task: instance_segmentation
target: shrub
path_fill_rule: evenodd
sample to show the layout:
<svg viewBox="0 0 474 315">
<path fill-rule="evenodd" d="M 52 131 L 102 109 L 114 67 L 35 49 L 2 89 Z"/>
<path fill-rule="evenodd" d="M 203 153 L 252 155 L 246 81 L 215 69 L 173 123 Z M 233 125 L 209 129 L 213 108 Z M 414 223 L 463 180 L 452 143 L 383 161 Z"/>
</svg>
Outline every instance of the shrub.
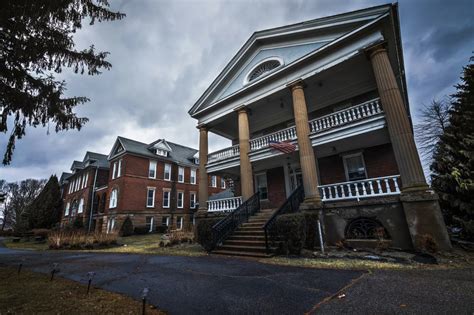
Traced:
<svg viewBox="0 0 474 315">
<path fill-rule="evenodd" d="M 33 229 L 32 231 L 35 237 L 40 237 L 44 239 L 46 239 L 51 231 L 52 230 L 46 229 Z"/>
<path fill-rule="evenodd" d="M 304 214 L 300 213 L 291 214 L 281 215 L 277 217 L 276 226 L 277 231 L 280 238 L 283 242 L 283 252 L 292 254 L 299 255 L 305 243 L 306 237 L 306 225 L 305 218 Z"/>
<path fill-rule="evenodd" d="M 319 218 L 319 216 L 317 212 L 306 212 L 304 213 L 306 225 L 306 235 L 305 246 L 304 246 L 306 249 L 313 250 L 316 245 L 320 246 L 319 245 L 319 240 L 318 227 L 317 222 Z"/>
<path fill-rule="evenodd" d="M 0 230 L 0 236 L 11 236 L 13 235 L 13 231 L 11 230 Z"/>
<path fill-rule="evenodd" d="M 106 234 L 97 232 L 88 234 L 85 231 L 64 230 L 60 231 L 54 231 L 49 234 L 48 239 L 49 249 L 90 249 L 94 248 L 94 244 L 104 247 L 117 244 L 117 234 L 113 233 Z"/>
<path fill-rule="evenodd" d="M 171 230 L 169 234 L 168 233 L 169 240 L 171 245 L 174 245 L 188 242 L 189 243 L 193 242 L 194 238 L 194 237 L 192 232 L 186 232 L 182 230 Z"/>
<path fill-rule="evenodd" d="M 168 230 L 168 226 L 162 225 L 161 226 L 157 226 L 156 228 L 156 232 L 162 234 L 166 233 Z"/>
<path fill-rule="evenodd" d="M 135 227 L 134 230 L 134 234 L 139 235 L 144 235 L 149 233 L 149 228 L 148 228 L 145 226 L 141 226 L 139 227 Z"/>
<path fill-rule="evenodd" d="M 125 236 L 130 236 L 134 233 L 133 224 L 131 218 L 128 216 L 127 216 L 124 221 L 121 227 L 119 234 L 122 236 L 127 237 Z"/>
<path fill-rule="evenodd" d="M 213 226 L 223 218 L 208 218 L 204 219 L 199 219 L 196 227 L 196 232 L 197 242 L 207 251 L 211 250 L 212 239 L 212 235 L 211 231 L 212 227 Z"/>
<path fill-rule="evenodd" d="M 77 216 L 74 220 L 72 225 L 73 229 L 79 229 L 77 230 L 84 229 L 84 227 L 83 218 L 81 216 Z"/>
</svg>

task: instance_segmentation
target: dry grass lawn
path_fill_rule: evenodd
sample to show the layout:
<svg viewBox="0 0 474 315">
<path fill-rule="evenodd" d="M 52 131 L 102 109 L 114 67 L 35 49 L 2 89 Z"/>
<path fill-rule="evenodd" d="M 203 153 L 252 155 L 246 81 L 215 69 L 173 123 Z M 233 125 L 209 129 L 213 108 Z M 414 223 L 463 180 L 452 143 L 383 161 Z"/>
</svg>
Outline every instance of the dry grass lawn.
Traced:
<svg viewBox="0 0 474 315">
<path fill-rule="evenodd" d="M 91 288 L 90 294 L 86 295 L 87 289 L 87 285 L 57 277 L 52 281 L 50 281 L 49 275 L 22 270 L 20 276 L 15 268 L 0 267 L 0 279 L 2 279 L 0 287 L 0 314 L 141 314 L 142 309 L 142 305 L 140 301 L 136 301 L 125 296 L 95 288 Z M 166 314 L 148 305 L 146 310 L 146 314 Z"/>
</svg>

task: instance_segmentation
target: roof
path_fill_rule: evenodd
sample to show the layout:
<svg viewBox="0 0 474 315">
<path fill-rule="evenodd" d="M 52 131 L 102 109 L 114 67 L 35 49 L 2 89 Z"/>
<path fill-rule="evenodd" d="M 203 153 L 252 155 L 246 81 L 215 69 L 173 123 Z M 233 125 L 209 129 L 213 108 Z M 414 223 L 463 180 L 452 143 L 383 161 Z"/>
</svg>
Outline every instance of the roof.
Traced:
<svg viewBox="0 0 474 315">
<path fill-rule="evenodd" d="M 199 113 L 219 104 L 227 99 L 254 87 L 272 76 L 279 75 L 288 68 L 293 68 L 302 61 L 321 53 L 345 39 L 346 35 L 350 34 L 352 35 L 361 31 L 366 27 L 394 11 L 396 15 L 397 8 L 397 4 L 386 4 L 382 5 L 336 15 L 324 17 L 289 25 L 254 32 L 250 37 L 196 102 L 188 112 L 192 117 L 196 118 Z M 334 28 L 343 26 L 341 25 L 347 25 L 348 29 L 334 38 L 327 38 L 330 40 L 313 47 L 308 46 L 306 51 L 302 50 L 298 56 L 283 65 L 269 75 L 263 76 L 261 80 L 256 80 L 254 83 L 244 84 L 229 90 L 229 84 L 231 84 L 235 78 L 240 78 L 240 71 L 250 65 L 252 61 L 257 57 L 256 53 L 269 45 L 269 42 L 277 40 L 287 41 L 291 42 L 290 38 L 294 39 L 301 38 L 304 34 L 317 31 L 321 32 L 326 30 L 330 31 Z M 242 84 L 242 80 L 235 80 Z"/>
<path fill-rule="evenodd" d="M 83 169 L 89 166 L 93 166 L 95 167 L 97 166 L 101 168 L 109 168 L 109 163 L 107 159 L 107 155 L 89 151 L 87 151 L 83 159 L 83 161 L 79 161 L 75 160 L 72 165 L 70 169 L 73 171 L 76 169 Z"/>
<path fill-rule="evenodd" d="M 223 191 L 212 195 L 208 197 L 208 200 L 215 200 L 227 198 L 231 198 L 234 197 L 234 194 L 231 189 L 227 189 Z"/>
<path fill-rule="evenodd" d="M 67 179 L 73 175 L 74 174 L 70 173 L 63 172 L 60 177 L 59 182 L 61 185 L 64 184 L 67 180 Z"/>
<path fill-rule="evenodd" d="M 126 152 L 135 154 L 151 158 L 158 158 L 171 161 L 180 164 L 195 165 L 193 162 L 194 156 L 198 151 L 198 150 L 168 141 L 164 139 L 159 139 L 149 144 L 119 136 L 116 141 L 109 155 L 108 159 L 110 160 Z M 151 151 L 156 147 L 157 143 L 161 145 L 158 147 L 169 146 L 168 157 L 160 156 Z M 124 148 L 118 152 L 117 153 L 117 148 Z"/>
</svg>

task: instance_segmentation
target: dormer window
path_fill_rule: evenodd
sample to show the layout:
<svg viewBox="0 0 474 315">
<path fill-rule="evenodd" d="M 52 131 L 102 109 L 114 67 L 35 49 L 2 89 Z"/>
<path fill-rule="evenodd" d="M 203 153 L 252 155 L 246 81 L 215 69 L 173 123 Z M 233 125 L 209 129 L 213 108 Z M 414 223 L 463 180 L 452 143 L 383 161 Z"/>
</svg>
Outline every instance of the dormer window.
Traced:
<svg viewBox="0 0 474 315">
<path fill-rule="evenodd" d="M 168 152 L 164 150 L 158 149 L 156 150 L 156 154 L 162 156 L 166 157 L 168 156 Z"/>
<path fill-rule="evenodd" d="M 194 164 L 200 165 L 199 164 L 199 158 L 194 158 Z"/>
<path fill-rule="evenodd" d="M 279 58 L 275 57 L 271 57 L 271 58 L 266 59 L 261 62 L 252 68 L 246 78 L 244 83 L 246 84 L 256 80 L 261 77 L 267 75 L 272 72 L 276 69 L 283 65 L 283 61 Z"/>
</svg>

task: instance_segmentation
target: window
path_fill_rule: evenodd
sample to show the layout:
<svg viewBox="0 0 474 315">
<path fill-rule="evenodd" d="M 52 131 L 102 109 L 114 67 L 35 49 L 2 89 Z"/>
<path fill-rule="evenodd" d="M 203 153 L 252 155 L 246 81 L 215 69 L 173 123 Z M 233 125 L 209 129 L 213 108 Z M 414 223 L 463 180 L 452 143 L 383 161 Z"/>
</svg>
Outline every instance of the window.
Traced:
<svg viewBox="0 0 474 315">
<path fill-rule="evenodd" d="M 262 62 L 253 68 L 247 76 L 246 79 L 245 83 L 248 83 L 258 78 L 268 74 L 269 73 L 282 65 L 282 61 L 278 58 L 275 58 L 275 57 L 268 60 Z"/>
<path fill-rule="evenodd" d="M 344 168 L 345 168 L 346 176 L 347 180 L 350 181 L 358 180 L 367 178 L 365 166 L 362 153 L 356 153 L 358 154 L 354 154 L 343 156 Z"/>
<path fill-rule="evenodd" d="M 117 189 L 113 189 L 111 193 L 109 204 L 109 208 L 115 208 L 117 205 L 118 192 Z"/>
<path fill-rule="evenodd" d="M 112 178 L 113 179 L 117 178 L 115 177 L 117 165 L 117 162 L 113 162 Z"/>
<path fill-rule="evenodd" d="M 88 181 L 88 173 L 86 173 L 85 180 L 84 188 L 87 187 Z"/>
<path fill-rule="evenodd" d="M 183 183 L 184 181 L 184 167 L 179 167 L 178 170 L 178 182 Z"/>
<path fill-rule="evenodd" d="M 192 184 L 196 184 L 196 169 L 191 169 L 190 176 L 190 183 Z"/>
<path fill-rule="evenodd" d="M 164 179 L 167 180 L 171 180 L 171 164 L 165 164 L 164 171 Z"/>
<path fill-rule="evenodd" d="M 157 162 L 155 161 L 150 161 L 149 168 L 149 172 L 148 177 L 151 178 L 155 179 L 156 178 L 156 174 Z"/>
<path fill-rule="evenodd" d="M 191 192 L 190 195 L 190 208 L 193 209 L 195 208 L 196 204 L 196 194 L 195 192 Z"/>
<path fill-rule="evenodd" d="M 153 232 L 154 217 L 150 216 L 147 216 L 146 219 L 146 226 L 147 230 L 149 233 Z"/>
<path fill-rule="evenodd" d="M 156 154 L 162 156 L 166 157 L 168 156 L 168 152 L 164 150 L 160 149 L 157 149 L 156 152 Z"/>
<path fill-rule="evenodd" d="M 107 233 L 111 233 L 114 230 L 115 226 L 115 218 L 113 217 L 109 219 L 107 223 Z"/>
<path fill-rule="evenodd" d="M 154 207 L 155 193 L 155 188 L 148 188 L 147 193 L 147 207 L 151 208 Z"/>
<path fill-rule="evenodd" d="M 199 158 L 194 158 L 194 164 L 200 165 L 199 164 Z"/>
<path fill-rule="evenodd" d="M 166 191 L 168 190 L 164 191 L 163 192 L 163 208 L 169 208 L 170 206 L 170 191 Z"/>
<path fill-rule="evenodd" d="M 183 199 L 184 193 L 182 192 L 178 192 L 177 197 L 178 197 L 177 200 L 177 207 L 179 208 L 183 208 Z"/>
<path fill-rule="evenodd" d="M 176 221 L 177 225 L 176 223 L 177 230 L 181 230 L 183 227 L 183 217 L 181 216 L 177 216 L 177 223 Z"/>
<path fill-rule="evenodd" d="M 84 198 L 81 198 L 79 202 L 78 209 L 78 213 L 82 213 L 83 212 L 84 204 Z"/>
<path fill-rule="evenodd" d="M 69 215 L 70 203 L 69 201 L 66 205 L 65 212 L 65 216 L 68 216 Z"/>
<path fill-rule="evenodd" d="M 256 186 L 257 190 L 260 194 L 260 199 L 268 199 L 268 193 L 267 182 L 267 178 L 265 173 L 261 174 L 257 174 L 256 177 Z"/>
<path fill-rule="evenodd" d="M 121 176 L 122 168 L 122 160 L 121 158 L 118 162 L 117 172 L 117 176 L 116 176 L 117 178 Z"/>
<path fill-rule="evenodd" d="M 69 195 L 72 191 L 73 183 L 71 183 L 73 182 L 69 183 L 69 187 L 68 191 Z"/>
<path fill-rule="evenodd" d="M 224 179 L 225 178 L 221 178 L 221 188 L 224 189 L 226 188 L 226 183 Z"/>
<path fill-rule="evenodd" d="M 162 224 L 160 225 L 165 226 L 169 226 L 169 219 L 171 219 L 167 216 L 163 216 L 165 217 L 162 217 Z"/>
<path fill-rule="evenodd" d="M 211 186 L 213 187 L 217 187 L 217 178 L 214 174 L 212 177 L 211 175 Z"/>
</svg>

